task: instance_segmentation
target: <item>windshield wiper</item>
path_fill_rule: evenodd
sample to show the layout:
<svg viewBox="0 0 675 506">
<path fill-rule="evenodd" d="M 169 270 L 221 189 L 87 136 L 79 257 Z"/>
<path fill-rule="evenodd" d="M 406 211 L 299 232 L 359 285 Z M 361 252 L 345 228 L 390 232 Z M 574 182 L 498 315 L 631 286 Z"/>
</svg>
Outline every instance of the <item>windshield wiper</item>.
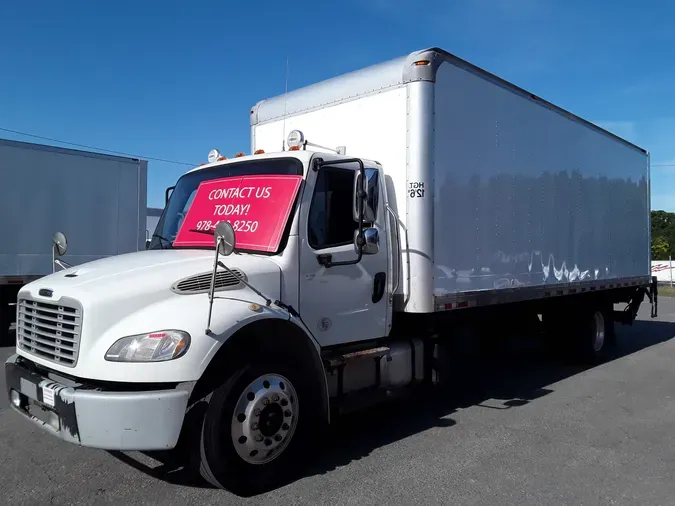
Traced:
<svg viewBox="0 0 675 506">
<path fill-rule="evenodd" d="M 171 241 L 164 237 L 158 234 L 154 233 L 153 232 L 152 238 L 158 238 L 159 240 L 160 249 L 165 249 L 162 244 L 162 241 L 164 241 L 169 244 L 169 247 L 171 245 Z"/>
</svg>

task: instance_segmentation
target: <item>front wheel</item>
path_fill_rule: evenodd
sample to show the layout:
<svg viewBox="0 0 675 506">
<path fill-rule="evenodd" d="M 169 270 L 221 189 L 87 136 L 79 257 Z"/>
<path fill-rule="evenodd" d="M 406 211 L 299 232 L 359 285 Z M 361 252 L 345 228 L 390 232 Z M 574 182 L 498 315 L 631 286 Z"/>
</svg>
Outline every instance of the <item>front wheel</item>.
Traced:
<svg viewBox="0 0 675 506">
<path fill-rule="evenodd" d="M 245 495 L 258 493 L 280 484 L 290 476 L 291 471 L 297 471 L 302 461 L 301 457 L 320 424 L 319 402 L 316 398 L 316 389 L 297 364 L 279 359 L 254 359 L 236 372 L 212 392 L 202 426 L 200 446 L 200 471 L 203 477 L 214 486 Z"/>
</svg>

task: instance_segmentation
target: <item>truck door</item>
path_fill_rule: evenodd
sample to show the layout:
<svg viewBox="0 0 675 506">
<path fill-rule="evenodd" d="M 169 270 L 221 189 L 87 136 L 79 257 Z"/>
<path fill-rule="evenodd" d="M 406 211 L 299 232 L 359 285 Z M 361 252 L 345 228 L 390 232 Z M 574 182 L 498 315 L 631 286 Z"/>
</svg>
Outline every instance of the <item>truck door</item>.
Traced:
<svg viewBox="0 0 675 506">
<path fill-rule="evenodd" d="M 355 165 L 325 166 L 316 171 L 310 169 L 302 199 L 300 229 L 300 317 L 322 346 L 326 346 L 382 337 L 388 333 L 391 316 L 389 293 L 391 285 L 389 270 L 389 244 L 387 230 L 387 218 L 384 195 L 384 179 L 379 168 L 365 168 L 368 184 L 368 202 L 376 211 L 374 223 L 368 225 L 377 230 L 379 250 L 374 253 L 363 255 L 358 263 L 350 265 L 325 266 L 320 263 L 329 258 L 334 262 L 356 260 L 357 254 L 354 244 L 354 234 L 359 225 L 353 216 L 353 195 L 355 184 Z"/>
</svg>

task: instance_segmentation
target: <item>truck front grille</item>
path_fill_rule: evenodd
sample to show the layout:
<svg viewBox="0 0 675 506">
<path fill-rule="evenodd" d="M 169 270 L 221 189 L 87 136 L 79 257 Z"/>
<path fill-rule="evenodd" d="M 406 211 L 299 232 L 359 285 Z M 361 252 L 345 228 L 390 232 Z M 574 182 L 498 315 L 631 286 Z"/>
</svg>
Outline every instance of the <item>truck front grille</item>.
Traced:
<svg viewBox="0 0 675 506">
<path fill-rule="evenodd" d="M 77 363 L 82 327 L 82 307 L 75 301 L 69 298 L 65 303 L 63 298 L 55 303 L 50 303 L 22 298 L 17 301 L 18 306 L 17 329 L 17 347 L 38 357 L 69 367 L 74 367 Z"/>
</svg>

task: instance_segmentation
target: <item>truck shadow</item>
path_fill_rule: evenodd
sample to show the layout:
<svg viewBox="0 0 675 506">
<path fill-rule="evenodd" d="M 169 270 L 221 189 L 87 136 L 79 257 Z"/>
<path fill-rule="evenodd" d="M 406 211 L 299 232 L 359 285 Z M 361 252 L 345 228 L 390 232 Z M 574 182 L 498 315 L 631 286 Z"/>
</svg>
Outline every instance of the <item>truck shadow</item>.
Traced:
<svg viewBox="0 0 675 506">
<path fill-rule="evenodd" d="M 320 455 L 308 470 L 305 464 L 302 476 L 296 476 L 293 481 L 330 472 L 338 468 L 367 457 L 376 449 L 425 431 L 451 430 L 457 422 L 450 416 L 458 410 L 474 406 L 494 410 L 518 409 L 554 391 L 549 386 L 591 368 L 566 363 L 551 351 L 541 339 L 512 339 L 499 349 L 498 354 L 484 355 L 468 360 L 461 360 L 461 369 L 456 376 L 456 386 L 446 390 L 416 392 L 411 395 L 340 418 L 322 438 Z M 617 326 L 617 344 L 606 362 L 611 362 L 669 340 L 675 337 L 675 323 L 652 320 L 639 320 L 631 327 Z M 209 487 L 187 466 L 185 457 L 176 451 L 145 454 L 158 462 L 159 466 L 151 467 L 121 452 L 109 452 L 120 460 L 153 477 L 173 484 L 195 487 Z"/>
<path fill-rule="evenodd" d="M 494 410 L 517 409 L 553 392 L 551 385 L 592 368 L 593 367 L 567 364 L 540 340 L 514 340 L 499 350 L 498 356 L 481 356 L 462 363 L 456 386 L 442 392 L 428 392 L 375 407 L 341 418 L 340 423 L 332 429 L 326 450 L 312 469 L 306 470 L 305 475 L 324 474 L 367 456 L 378 448 L 428 430 L 445 430 L 458 423 L 450 416 L 459 410 L 474 406 Z M 675 323 L 658 321 L 636 321 L 632 327 L 617 326 L 617 346 L 613 349 L 605 363 L 614 361 L 675 338 Z"/>
</svg>

